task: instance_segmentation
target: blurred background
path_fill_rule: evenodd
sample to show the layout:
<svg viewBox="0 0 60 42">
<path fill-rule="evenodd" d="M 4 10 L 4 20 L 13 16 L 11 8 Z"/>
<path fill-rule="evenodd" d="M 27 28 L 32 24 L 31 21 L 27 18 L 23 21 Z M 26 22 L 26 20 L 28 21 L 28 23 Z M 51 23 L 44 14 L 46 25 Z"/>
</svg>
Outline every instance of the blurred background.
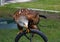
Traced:
<svg viewBox="0 0 60 42">
<path fill-rule="evenodd" d="M 13 18 L 9 16 L 10 14 L 13 15 L 15 11 L 16 11 L 21 8 L 28 8 L 34 11 L 40 12 L 38 13 L 44 15 L 48 18 L 46 19 L 41 18 L 40 22 L 39 22 L 38 26 L 41 30 L 48 38 L 48 42 L 60 42 L 60 0 L 0 0 L 0 42 L 14 42 L 15 36 L 16 36 L 18 31 L 19 31 L 16 24 L 13 20 Z M 27 41 L 26 39 L 25 41 Z M 24 41 L 24 40 L 23 39 L 23 41 Z"/>
</svg>

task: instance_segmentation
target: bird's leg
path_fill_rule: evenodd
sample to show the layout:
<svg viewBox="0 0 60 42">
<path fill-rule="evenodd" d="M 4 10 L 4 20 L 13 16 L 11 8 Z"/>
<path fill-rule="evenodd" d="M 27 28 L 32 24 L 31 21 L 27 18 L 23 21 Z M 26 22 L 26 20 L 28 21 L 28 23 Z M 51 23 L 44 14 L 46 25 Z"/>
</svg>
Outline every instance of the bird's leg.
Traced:
<svg viewBox="0 0 60 42">
<path fill-rule="evenodd" d="M 32 29 L 38 29 L 36 25 L 32 25 Z"/>
<path fill-rule="evenodd" d="M 28 32 L 29 34 L 30 31 L 28 27 L 26 30 L 26 32 Z"/>
<path fill-rule="evenodd" d="M 24 32 L 22 31 L 24 30 L 20 30 L 17 34 Z"/>
<path fill-rule="evenodd" d="M 30 29 L 34 29 L 39 30 L 41 29 L 36 25 L 33 25 L 31 26 L 32 28 Z"/>
<path fill-rule="evenodd" d="M 20 31 L 16 34 L 22 33 L 23 31 L 23 27 L 21 27 L 18 23 L 17 26 L 19 30 Z"/>
</svg>

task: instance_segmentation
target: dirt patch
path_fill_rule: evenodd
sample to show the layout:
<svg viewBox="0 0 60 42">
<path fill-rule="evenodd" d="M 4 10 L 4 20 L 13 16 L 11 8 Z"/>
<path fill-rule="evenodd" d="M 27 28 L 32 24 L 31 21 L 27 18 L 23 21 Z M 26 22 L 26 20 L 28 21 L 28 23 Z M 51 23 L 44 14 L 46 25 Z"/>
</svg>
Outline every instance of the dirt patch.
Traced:
<svg viewBox="0 0 60 42">
<path fill-rule="evenodd" d="M 52 12 L 42 11 L 38 10 L 34 10 L 32 11 L 37 11 L 38 13 L 44 15 L 49 19 L 60 19 L 60 13 Z M 12 13 L 12 11 L 8 10 L 4 11 L 0 11 L 0 17 L 7 17 L 5 18 L 10 17 L 7 15 Z M 13 14 L 15 12 L 14 10 Z M 7 11 L 8 11 L 8 12 L 7 13 Z"/>
<path fill-rule="evenodd" d="M 39 14 L 44 15 L 49 19 L 60 19 L 60 13 L 50 12 L 38 11 L 37 11 Z"/>
<path fill-rule="evenodd" d="M 37 9 L 29 8 L 27 9 L 35 11 L 39 14 L 44 15 L 49 19 L 60 19 L 60 11 L 49 10 L 45 10 Z"/>
<path fill-rule="evenodd" d="M 60 19 L 60 15 L 56 14 L 42 14 L 44 15 L 49 19 Z"/>
</svg>

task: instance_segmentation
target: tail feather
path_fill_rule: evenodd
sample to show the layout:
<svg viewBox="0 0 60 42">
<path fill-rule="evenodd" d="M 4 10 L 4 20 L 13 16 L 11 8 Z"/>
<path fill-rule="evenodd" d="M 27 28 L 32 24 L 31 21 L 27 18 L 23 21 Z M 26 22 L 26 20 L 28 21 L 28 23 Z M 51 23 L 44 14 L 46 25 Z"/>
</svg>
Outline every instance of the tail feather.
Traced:
<svg viewBox="0 0 60 42">
<path fill-rule="evenodd" d="M 39 17 L 42 17 L 46 19 L 47 17 L 43 15 L 39 15 Z"/>
</svg>

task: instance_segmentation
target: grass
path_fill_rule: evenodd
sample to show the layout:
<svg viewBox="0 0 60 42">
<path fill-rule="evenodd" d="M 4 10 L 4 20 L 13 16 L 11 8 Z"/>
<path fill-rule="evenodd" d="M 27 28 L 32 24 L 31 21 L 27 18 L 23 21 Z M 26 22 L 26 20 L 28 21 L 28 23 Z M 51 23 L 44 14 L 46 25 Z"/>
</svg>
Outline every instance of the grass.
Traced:
<svg viewBox="0 0 60 42">
<path fill-rule="evenodd" d="M 9 15 L 15 14 L 13 13 L 18 9 L 14 8 L 4 7 L 0 7 L 0 17 L 5 18 L 9 18 Z"/>
<path fill-rule="evenodd" d="M 60 11 L 60 0 L 39 0 L 32 2 L 20 3 L 8 4 L 4 6 L 7 7 L 12 7 L 10 8 L 18 7 L 31 8 L 43 9 L 48 10 L 56 10 Z"/>
<path fill-rule="evenodd" d="M 60 11 L 60 0 L 37 0 L 36 2 L 32 2 L 20 3 L 8 4 L 4 6 L 1 6 L 0 9 L 0 17 L 2 17 L 6 18 L 4 17 L 8 18 L 9 16 L 7 15 L 11 14 L 15 14 L 14 13 L 17 9 L 14 7 L 21 7 L 28 8 L 32 8 L 43 9 L 52 10 L 56 10 Z M 51 20 L 47 19 L 48 20 L 42 19 L 41 18 L 40 24 L 39 22 L 38 26 L 41 30 L 44 34 L 45 33 L 48 38 L 48 42 L 60 42 L 60 20 L 53 20 L 55 19 Z M 14 42 L 15 37 L 18 31 L 17 29 L 10 29 L 12 30 L 6 29 L 0 29 L 0 42 Z M 23 41 L 25 40 L 22 41 L 26 42 L 28 40 Z"/>
<path fill-rule="evenodd" d="M 49 20 L 43 20 L 41 21 L 41 25 L 46 26 L 42 28 L 41 26 L 41 30 L 48 36 L 48 38 L 49 41 L 47 42 L 60 42 L 59 38 L 60 39 L 59 35 L 60 35 L 59 31 L 60 33 L 59 29 L 60 31 L 60 25 L 59 27 L 60 23 L 59 24 L 60 19 L 59 21 L 57 20 L 53 20 L 55 19 L 51 20 L 47 19 Z"/>
<path fill-rule="evenodd" d="M 60 42 L 60 20 L 52 20 L 46 19 L 48 20 L 42 19 L 41 18 L 40 24 L 39 22 L 38 26 L 43 33 L 48 37 L 48 42 Z M 15 37 L 18 31 L 17 29 L 10 29 L 12 30 L 6 29 L 0 29 L 0 42 L 14 42 Z M 22 42 L 24 42 L 28 41 L 29 40 L 22 39 Z M 38 42 L 40 42 L 39 40 Z M 26 41 L 24 41 L 24 40 L 25 40 Z"/>
<path fill-rule="evenodd" d="M 9 16 L 7 15 L 11 14 L 15 14 L 13 13 L 17 10 L 16 7 L 29 8 L 35 8 L 39 9 L 52 10 L 56 10 L 60 11 L 60 0 L 37 0 L 33 2 L 20 3 L 7 4 L 5 6 L 1 6 L 0 9 L 0 17 L 8 18 Z"/>
</svg>

